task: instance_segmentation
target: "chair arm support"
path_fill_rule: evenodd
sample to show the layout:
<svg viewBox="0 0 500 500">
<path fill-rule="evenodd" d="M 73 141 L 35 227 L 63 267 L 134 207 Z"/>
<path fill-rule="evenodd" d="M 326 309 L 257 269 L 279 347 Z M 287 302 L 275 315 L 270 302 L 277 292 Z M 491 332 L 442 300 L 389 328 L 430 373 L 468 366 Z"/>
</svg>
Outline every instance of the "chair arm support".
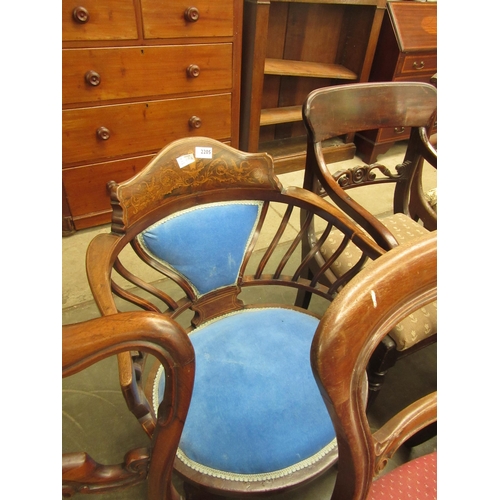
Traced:
<svg viewBox="0 0 500 500">
<path fill-rule="evenodd" d="M 129 451 L 125 456 L 122 464 L 114 465 L 103 465 L 96 462 L 85 452 L 62 454 L 62 497 L 68 498 L 77 493 L 99 493 L 136 484 L 146 479 L 150 455 L 149 449 L 142 448 Z"/>
<path fill-rule="evenodd" d="M 377 431 L 373 435 L 375 444 L 376 462 L 375 471 L 380 472 L 386 465 L 388 460 L 404 442 L 419 431 L 426 427 L 437 420 L 437 392 L 433 392 L 410 405 L 393 417 L 387 422 Z"/>
<path fill-rule="evenodd" d="M 107 263 L 114 261 L 110 256 L 117 252 L 117 244 L 120 238 L 113 234 L 101 234 L 92 240 L 87 250 L 86 260 L 87 276 L 91 291 L 102 315 L 107 316 L 118 313 L 112 292 L 111 274 L 112 270 Z M 146 433 L 151 437 L 154 430 L 155 420 L 152 410 L 143 392 L 142 388 L 138 385 L 134 369 L 134 364 L 130 352 L 118 352 L 119 379 L 123 395 L 129 409 L 141 423 Z"/>
<path fill-rule="evenodd" d="M 315 156 L 317 160 L 316 164 L 312 166 L 316 176 L 320 179 L 320 184 L 325 190 L 329 197 L 358 224 L 385 250 L 390 250 L 398 245 L 398 242 L 386 226 L 385 226 L 372 214 L 352 198 L 347 191 L 342 188 L 333 177 L 329 171 L 324 160 L 321 143 L 315 143 L 313 146 L 313 153 L 308 155 L 312 158 Z M 309 149 L 312 146 L 308 145 Z"/>
<path fill-rule="evenodd" d="M 425 127 L 419 127 L 419 135 L 421 143 L 421 153 L 424 159 L 432 166 L 437 169 L 437 151 L 434 146 L 431 142 Z"/>
</svg>

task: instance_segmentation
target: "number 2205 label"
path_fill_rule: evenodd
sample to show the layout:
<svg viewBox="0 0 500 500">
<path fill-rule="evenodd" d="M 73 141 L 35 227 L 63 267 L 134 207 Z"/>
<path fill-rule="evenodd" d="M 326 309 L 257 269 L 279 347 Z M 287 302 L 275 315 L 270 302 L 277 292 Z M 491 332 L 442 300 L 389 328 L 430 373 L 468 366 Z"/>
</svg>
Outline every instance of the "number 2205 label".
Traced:
<svg viewBox="0 0 500 500">
<path fill-rule="evenodd" d="M 195 150 L 195 154 L 196 158 L 206 158 L 211 159 L 212 157 L 212 148 L 210 147 L 196 147 Z"/>
</svg>

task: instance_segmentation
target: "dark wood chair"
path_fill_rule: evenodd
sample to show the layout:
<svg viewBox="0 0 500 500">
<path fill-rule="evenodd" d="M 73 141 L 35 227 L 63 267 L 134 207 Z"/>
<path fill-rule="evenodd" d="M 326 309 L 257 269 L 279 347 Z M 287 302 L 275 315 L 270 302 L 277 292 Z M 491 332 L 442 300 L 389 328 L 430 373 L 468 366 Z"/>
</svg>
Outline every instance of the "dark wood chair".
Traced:
<svg viewBox="0 0 500 500">
<path fill-rule="evenodd" d="M 273 160 L 268 154 L 244 153 L 211 139 L 200 137 L 179 140 L 165 147 L 139 174 L 124 183 L 109 183 L 113 210 L 111 233 L 97 235 L 87 250 L 87 272 L 92 293 L 103 316 L 136 309 L 154 310 L 179 323 L 189 333 L 196 355 L 196 376 L 191 404 L 174 464 L 176 472 L 184 480 L 186 498 L 210 498 L 211 494 L 242 497 L 286 490 L 308 482 L 330 468 L 338 460 L 335 432 L 313 377 L 309 360 L 310 344 L 321 317 L 338 292 L 368 262 L 386 253 L 371 239 L 359 230 L 343 213 L 318 195 L 297 186 L 284 189 L 273 172 Z M 143 349 L 119 354 L 120 383 L 128 406 L 148 434 L 154 436 L 158 425 L 157 408 L 164 394 L 165 370 L 157 363 L 148 371 Z M 324 285 L 321 277 L 349 244 L 360 250 L 357 264 L 335 283 Z M 344 235 L 327 265 L 308 279 L 301 275 L 334 229 Z M 314 219 L 322 233 L 308 255 L 301 256 L 301 241 Z M 308 309 L 293 305 L 299 291 L 311 293 L 313 297 Z"/>
<path fill-rule="evenodd" d="M 311 360 L 314 373 L 335 427 L 339 449 L 338 472 L 331 500 L 385 500 L 390 498 L 422 500 L 436 498 L 436 451 L 400 466 L 372 482 L 374 478 L 385 466 L 388 460 L 402 443 L 437 420 L 437 392 L 428 395 L 404 409 L 372 434 L 366 416 L 363 388 L 366 383 L 366 368 L 375 348 L 389 330 L 410 313 L 435 300 L 437 296 L 437 233 L 431 233 L 412 242 L 402 245 L 387 253 L 360 273 L 343 289 L 324 315 L 312 343 Z"/>
<path fill-rule="evenodd" d="M 190 402 L 194 378 L 194 351 L 189 338 L 182 328 L 173 321 L 158 313 L 141 311 L 112 315 L 62 327 L 62 376 L 66 377 L 82 371 L 103 358 L 132 349 L 153 354 L 158 359 L 168 376 L 169 383 L 165 386 L 162 403 L 157 410 L 157 424 L 153 433 L 150 447 L 130 450 L 121 464 L 105 465 L 98 463 L 85 452 L 65 453 L 62 458 L 62 487 L 63 497 L 70 497 L 77 493 L 102 493 L 128 487 L 148 479 L 149 498 L 159 499 L 178 500 L 180 496 L 172 484 L 173 463 Z"/>
<path fill-rule="evenodd" d="M 386 82 L 343 85 L 318 89 L 309 94 L 303 106 L 303 116 L 308 134 L 308 141 L 304 183 L 304 188 L 326 197 L 343 211 L 386 251 L 396 248 L 399 244 L 421 236 L 437 228 L 437 215 L 426 198 L 422 185 L 422 172 L 425 161 L 437 168 L 437 153 L 429 141 L 427 132 L 434 124 L 437 103 L 435 87 L 426 83 Z M 379 163 L 335 170 L 335 163 L 328 167 L 323 156 L 323 145 L 333 138 L 361 130 L 377 129 L 383 127 L 404 127 L 412 129 L 403 161 L 392 170 Z M 400 359 L 436 341 L 437 335 L 437 304 L 431 304 L 403 320 L 383 340 L 372 356 L 369 367 L 369 405 L 373 403 L 380 389 L 387 371 Z M 371 196 L 379 196 L 380 184 L 393 184 L 393 211 L 376 217 L 356 200 L 356 188 L 363 188 L 365 199 L 369 196 L 367 189 L 375 190 Z M 327 283 L 333 283 L 349 270 L 357 256 L 357 249 L 348 247 L 323 276 Z M 323 267 L 338 244 L 334 233 L 311 262 L 311 272 Z M 302 242 L 304 255 L 309 253 L 317 237 L 313 226 Z M 298 299 L 305 305 L 309 297 L 306 293 Z"/>
</svg>

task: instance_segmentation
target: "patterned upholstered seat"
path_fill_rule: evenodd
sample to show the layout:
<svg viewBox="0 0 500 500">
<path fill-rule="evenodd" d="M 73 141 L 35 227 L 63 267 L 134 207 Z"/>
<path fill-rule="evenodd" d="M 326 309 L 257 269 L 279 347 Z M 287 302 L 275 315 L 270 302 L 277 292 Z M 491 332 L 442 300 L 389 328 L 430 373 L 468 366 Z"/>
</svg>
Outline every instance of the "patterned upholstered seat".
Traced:
<svg viewBox="0 0 500 500">
<path fill-rule="evenodd" d="M 437 302 L 433 302 L 410 315 L 395 326 L 388 334 L 395 343 L 398 351 L 403 351 L 412 347 L 425 339 L 437 334 Z M 379 219 L 391 232 L 399 244 L 405 243 L 429 233 L 423 226 L 401 213 L 387 215 Z M 340 277 L 347 271 L 352 268 L 359 259 L 359 252 L 354 245 L 348 245 L 331 268 L 336 277 Z M 341 235 L 334 231 L 322 247 L 322 254 L 326 261 L 338 247 Z M 370 265 L 369 261 L 366 265 Z"/>
<path fill-rule="evenodd" d="M 406 463 L 373 482 L 367 500 L 413 499 L 418 500 L 433 500 L 437 499 L 437 452 L 433 452 Z"/>
</svg>

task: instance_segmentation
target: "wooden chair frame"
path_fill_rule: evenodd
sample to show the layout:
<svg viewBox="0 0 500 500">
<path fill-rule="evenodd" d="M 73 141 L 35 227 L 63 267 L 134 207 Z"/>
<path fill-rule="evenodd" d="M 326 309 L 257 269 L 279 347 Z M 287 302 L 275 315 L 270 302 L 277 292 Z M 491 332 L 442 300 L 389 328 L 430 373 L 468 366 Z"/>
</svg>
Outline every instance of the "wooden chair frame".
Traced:
<svg viewBox="0 0 500 500">
<path fill-rule="evenodd" d="M 437 215 L 425 197 L 422 185 L 422 174 L 425 160 L 437 169 L 437 152 L 427 136 L 436 119 L 437 96 L 435 87 L 429 84 L 413 82 L 383 82 L 343 85 L 318 89 L 310 93 L 303 106 L 303 117 L 308 135 L 304 188 L 328 198 L 358 224 L 386 251 L 398 247 L 397 240 L 387 227 L 350 195 L 349 190 L 357 187 L 390 183 L 394 185 L 393 214 L 404 214 L 414 221 L 422 221 L 424 227 L 430 231 L 437 229 Z M 402 127 L 412 129 L 403 161 L 392 171 L 381 163 L 347 168 L 331 173 L 323 156 L 323 142 L 341 135 L 383 127 Z M 369 406 L 373 403 L 384 380 L 385 374 L 398 360 L 419 350 L 436 341 L 438 335 L 434 335 L 403 351 L 398 351 L 394 340 L 388 336 L 382 340 L 370 363 L 369 376 L 370 383 Z M 308 253 L 315 240 L 314 226 L 303 241 L 303 253 Z M 318 252 L 311 268 L 312 272 L 326 263 Z M 332 272 L 322 275 L 330 282 L 335 281 L 336 277 Z M 311 296 L 304 294 L 297 299 L 305 305 Z"/>
<path fill-rule="evenodd" d="M 188 337 L 182 328 L 169 318 L 154 312 L 141 311 L 118 314 L 90 320 L 76 324 L 63 326 L 62 345 L 62 372 L 63 378 L 79 372 L 106 357 L 131 350 L 140 350 L 156 356 L 170 376 L 170 384 L 166 384 L 164 400 L 158 411 L 158 416 L 150 447 L 131 450 L 127 453 L 122 464 L 114 465 L 103 465 L 96 462 L 85 452 L 63 453 L 62 468 L 62 487 L 63 497 L 70 497 L 77 493 L 98 493 L 120 490 L 148 479 L 148 498 L 168 500 L 181 500 L 179 494 L 172 484 L 173 463 L 190 402 L 194 380 L 194 350 Z"/>
<path fill-rule="evenodd" d="M 202 137 L 178 140 L 165 147 L 145 169 L 128 181 L 119 184 L 109 183 L 113 212 L 111 233 L 97 235 L 87 250 L 87 273 L 91 290 L 101 313 L 105 316 L 116 314 L 120 309 L 119 301 L 123 300 L 137 308 L 159 312 L 178 322 L 189 312 L 190 317 L 184 328 L 189 333 L 207 321 L 231 312 L 261 306 L 246 302 L 238 296 L 243 289 L 275 285 L 287 290 L 308 293 L 331 302 L 339 291 L 362 267 L 366 260 L 377 258 L 385 252 L 354 225 L 343 213 L 316 194 L 299 187 L 284 188 L 273 172 L 272 158 L 266 154 L 242 152 L 214 140 Z M 138 235 L 153 223 L 181 210 L 186 210 L 207 203 L 224 203 L 236 200 L 260 200 L 263 204 L 253 239 L 247 249 L 237 283 L 197 297 L 187 280 L 174 270 L 155 261 L 145 254 L 137 242 Z M 155 435 L 156 419 L 149 395 L 150 381 L 143 372 L 144 358 L 142 351 L 118 353 L 120 383 L 128 406 L 150 436 Z M 228 495 L 245 496 L 290 488 L 309 480 L 328 469 L 336 460 L 336 452 L 315 467 L 298 473 L 291 479 L 276 480 L 273 484 L 255 484 L 243 490 L 241 483 L 189 473 L 178 459 L 175 463 L 176 470 L 190 484 L 204 488 L 204 499 L 211 492 Z M 361 250 L 360 260 L 351 272 L 333 284 L 325 285 L 322 279 L 328 265 L 307 279 L 302 274 L 332 229 L 343 231 L 344 238 L 337 254 L 332 257 L 330 265 L 350 241 Z M 155 269 L 177 289 L 176 295 L 142 278 L 122 262 L 120 254 L 130 243 L 140 261 Z M 323 219 L 325 229 L 310 252 L 301 258 L 298 267 L 289 270 L 292 254 L 300 255 L 301 242 L 314 218 Z M 282 216 L 258 262 L 252 267 L 252 255 L 260 235 L 266 230 L 273 207 L 282 207 Z M 195 158 L 198 146 L 211 151 L 211 158 Z M 287 230 L 300 219 L 300 213 L 303 217 L 291 240 L 286 239 Z M 194 159 L 187 167 L 179 168 L 178 159 L 187 157 Z M 270 264 L 278 253 L 278 265 Z M 302 310 L 299 306 L 294 306 L 292 297 L 290 308 Z M 130 286 L 122 285 L 118 280 L 126 280 Z"/>
<path fill-rule="evenodd" d="M 432 233 L 409 245 L 403 245 L 386 254 L 356 276 L 341 292 L 324 316 L 314 338 L 311 351 L 311 361 L 317 381 L 337 431 L 339 442 L 338 474 L 331 500 L 361 500 L 367 497 L 373 479 L 385 466 L 388 460 L 402 443 L 437 420 L 437 392 L 428 395 L 399 412 L 372 435 L 367 419 L 362 391 L 367 365 L 373 352 L 388 330 L 413 311 L 437 299 L 437 233 Z"/>
</svg>

